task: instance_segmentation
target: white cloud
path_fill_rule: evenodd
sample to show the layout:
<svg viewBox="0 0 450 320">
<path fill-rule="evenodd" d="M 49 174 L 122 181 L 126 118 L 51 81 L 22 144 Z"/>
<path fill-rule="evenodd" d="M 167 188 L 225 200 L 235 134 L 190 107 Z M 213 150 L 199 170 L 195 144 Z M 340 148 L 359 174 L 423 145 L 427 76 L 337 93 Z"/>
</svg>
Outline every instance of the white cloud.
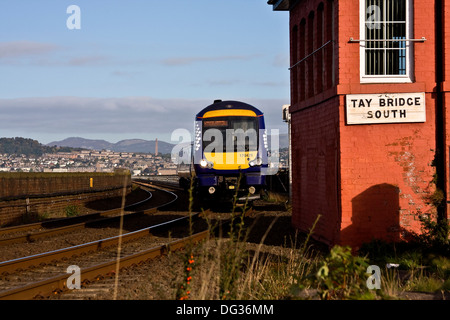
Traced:
<svg viewBox="0 0 450 320">
<path fill-rule="evenodd" d="M 67 64 L 71 66 L 87 66 L 103 64 L 108 62 L 108 57 L 99 55 L 94 55 L 88 56 L 89 55 L 86 56 L 71 58 L 67 61 Z"/>
<path fill-rule="evenodd" d="M 0 64 L 17 66 L 18 65 L 28 65 L 46 67 L 52 66 L 63 67 L 102 66 L 107 64 L 114 65 L 129 65 L 142 63 L 142 60 L 136 61 L 120 61 L 112 59 L 112 57 L 88 51 L 80 52 L 72 48 L 64 47 L 51 43 L 27 41 L 15 41 L 13 42 L 0 42 Z"/>
<path fill-rule="evenodd" d="M 28 41 L 15 41 L 13 42 L 4 42 L 0 43 L 0 59 L 13 59 L 15 60 L 19 58 L 39 55 L 46 54 L 56 51 L 59 47 L 54 44 L 48 43 L 44 43 Z"/>
<path fill-rule="evenodd" d="M 240 55 L 218 56 L 210 56 L 184 57 L 180 57 L 168 58 L 161 61 L 163 65 L 170 66 L 179 66 L 188 65 L 199 62 L 199 63 L 206 62 L 230 61 L 235 60 L 248 60 L 258 56 L 259 55 L 253 54 L 255 55 Z"/>
<path fill-rule="evenodd" d="M 99 98 L 81 97 L 39 97 L 35 98 L 0 99 L 0 137 L 21 136 L 29 137 L 39 140 L 39 136 L 46 136 L 48 140 L 59 140 L 70 136 L 93 137 L 109 140 L 109 136 L 142 138 L 146 139 L 149 135 L 153 135 L 169 137 L 174 130 L 180 128 L 192 131 L 195 116 L 199 111 L 214 101 L 207 99 L 159 99 L 147 97 Z M 287 102 L 280 99 L 240 99 L 261 109 L 266 115 L 266 127 L 271 128 L 284 127 L 281 118 L 281 106 Z"/>
<path fill-rule="evenodd" d="M 253 85 L 267 87 L 284 87 L 289 86 L 289 84 L 285 82 L 281 81 L 277 82 L 273 81 L 257 81 L 252 83 Z"/>
<path fill-rule="evenodd" d="M 180 101 L 176 100 L 163 100 L 146 97 L 103 98 L 67 97 L 40 97 L 36 98 L 0 99 L 0 111 L 2 115 L 0 121 L 1 135 L 5 136 L 7 131 L 21 128 L 25 131 L 48 132 L 54 133 L 75 132 L 83 133 L 94 132 L 98 133 L 143 132 L 158 132 L 165 131 L 173 127 L 182 126 L 189 118 L 193 119 L 193 116 L 189 117 L 187 115 L 192 113 L 198 105 L 198 102 L 187 100 Z M 201 107 L 206 102 L 200 103 Z M 190 127 L 192 122 L 188 122 Z"/>
<path fill-rule="evenodd" d="M 289 66 L 290 61 L 290 57 L 288 53 L 281 53 L 277 55 L 276 55 L 273 61 L 272 65 L 276 67 L 284 67 L 287 69 L 288 69 L 290 65 Z"/>
<path fill-rule="evenodd" d="M 235 85 L 241 83 L 241 81 L 237 79 L 216 79 L 212 80 L 209 80 L 208 83 L 209 85 L 216 86 L 226 86 Z"/>
</svg>

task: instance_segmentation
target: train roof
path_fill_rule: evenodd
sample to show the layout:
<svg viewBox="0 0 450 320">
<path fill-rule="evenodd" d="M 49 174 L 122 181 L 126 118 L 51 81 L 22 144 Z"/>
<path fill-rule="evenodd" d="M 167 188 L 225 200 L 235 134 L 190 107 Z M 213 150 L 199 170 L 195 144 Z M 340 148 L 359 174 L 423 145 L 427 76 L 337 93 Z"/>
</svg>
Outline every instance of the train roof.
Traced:
<svg viewBox="0 0 450 320">
<path fill-rule="evenodd" d="M 229 101 L 223 101 L 219 100 L 201 110 L 196 116 L 197 119 L 203 117 L 206 112 L 220 110 L 232 109 L 249 110 L 253 111 L 257 116 L 261 116 L 264 114 L 260 110 L 253 106 L 249 104 L 243 102 L 237 101 L 227 100 Z"/>
</svg>

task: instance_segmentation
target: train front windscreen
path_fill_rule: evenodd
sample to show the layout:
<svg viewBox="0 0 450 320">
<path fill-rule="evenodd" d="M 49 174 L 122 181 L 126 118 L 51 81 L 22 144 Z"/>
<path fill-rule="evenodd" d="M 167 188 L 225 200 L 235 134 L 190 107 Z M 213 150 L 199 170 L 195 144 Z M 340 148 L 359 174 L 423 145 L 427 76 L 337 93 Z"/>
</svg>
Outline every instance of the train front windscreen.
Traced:
<svg viewBox="0 0 450 320">
<path fill-rule="evenodd" d="M 246 117 L 240 116 L 238 117 L 216 117 L 203 119 L 203 128 L 202 132 L 203 142 L 203 151 L 214 152 L 239 152 L 258 151 L 258 123 L 256 117 Z"/>
</svg>

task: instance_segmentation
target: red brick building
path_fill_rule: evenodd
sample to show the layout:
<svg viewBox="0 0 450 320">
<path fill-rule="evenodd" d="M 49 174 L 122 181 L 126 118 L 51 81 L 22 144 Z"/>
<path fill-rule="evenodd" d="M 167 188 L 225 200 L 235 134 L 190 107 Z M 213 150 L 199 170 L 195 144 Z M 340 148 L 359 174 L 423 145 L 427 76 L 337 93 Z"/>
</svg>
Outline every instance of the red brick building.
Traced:
<svg viewBox="0 0 450 320">
<path fill-rule="evenodd" d="M 289 10 L 291 91 L 292 187 L 293 225 L 301 230 L 309 231 L 318 214 L 322 215 L 314 232 L 316 238 L 329 244 L 347 244 L 355 248 L 375 238 L 395 241 L 406 237 L 409 231 L 420 232 L 419 214 L 432 213 L 447 219 L 449 172 L 449 110 L 446 105 L 450 98 L 450 1 L 440 0 L 268 0 L 275 10 Z M 439 211 L 428 201 L 436 189 L 435 172 L 439 189 L 443 190 L 444 204 Z"/>
</svg>

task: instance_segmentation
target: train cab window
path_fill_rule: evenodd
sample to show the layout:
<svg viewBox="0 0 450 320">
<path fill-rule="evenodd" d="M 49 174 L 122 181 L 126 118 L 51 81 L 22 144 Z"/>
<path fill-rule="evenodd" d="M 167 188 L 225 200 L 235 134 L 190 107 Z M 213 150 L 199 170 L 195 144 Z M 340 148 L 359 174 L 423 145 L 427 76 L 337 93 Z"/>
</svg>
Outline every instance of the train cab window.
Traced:
<svg viewBox="0 0 450 320">
<path fill-rule="evenodd" d="M 213 150 L 216 152 L 230 152 L 253 151 L 257 151 L 258 147 L 258 127 L 257 118 L 253 117 L 218 117 L 203 120 L 203 150 L 208 147 L 209 150 Z"/>
</svg>

